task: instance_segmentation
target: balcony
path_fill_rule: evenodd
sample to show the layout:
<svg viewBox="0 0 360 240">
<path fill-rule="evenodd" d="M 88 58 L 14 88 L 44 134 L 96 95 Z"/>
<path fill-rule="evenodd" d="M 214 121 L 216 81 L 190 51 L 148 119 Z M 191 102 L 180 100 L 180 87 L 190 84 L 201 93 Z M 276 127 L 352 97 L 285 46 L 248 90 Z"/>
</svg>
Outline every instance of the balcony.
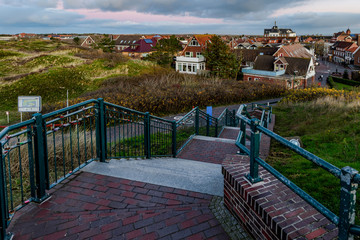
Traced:
<svg viewBox="0 0 360 240">
<path fill-rule="evenodd" d="M 178 56 L 177 58 L 176 56 L 176 61 L 179 62 L 187 62 L 198 63 L 205 62 L 205 60 L 204 56 L 196 57 L 192 57 Z"/>
<path fill-rule="evenodd" d="M 244 68 L 243 67 L 242 72 L 248 74 L 260 75 L 267 76 L 271 76 L 273 77 L 283 75 L 285 74 L 285 70 L 273 71 L 256 70 L 251 67 L 247 68 Z"/>
</svg>

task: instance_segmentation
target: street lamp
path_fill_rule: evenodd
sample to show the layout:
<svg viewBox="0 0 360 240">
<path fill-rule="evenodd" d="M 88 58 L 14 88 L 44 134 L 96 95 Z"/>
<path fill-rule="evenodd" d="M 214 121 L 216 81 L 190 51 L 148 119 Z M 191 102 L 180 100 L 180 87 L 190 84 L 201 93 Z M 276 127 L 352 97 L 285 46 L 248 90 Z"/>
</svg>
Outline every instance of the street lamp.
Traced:
<svg viewBox="0 0 360 240">
<path fill-rule="evenodd" d="M 295 76 L 297 76 L 298 71 L 296 70 L 295 69 L 294 74 L 293 84 L 292 85 L 294 90 L 295 84 Z"/>
</svg>

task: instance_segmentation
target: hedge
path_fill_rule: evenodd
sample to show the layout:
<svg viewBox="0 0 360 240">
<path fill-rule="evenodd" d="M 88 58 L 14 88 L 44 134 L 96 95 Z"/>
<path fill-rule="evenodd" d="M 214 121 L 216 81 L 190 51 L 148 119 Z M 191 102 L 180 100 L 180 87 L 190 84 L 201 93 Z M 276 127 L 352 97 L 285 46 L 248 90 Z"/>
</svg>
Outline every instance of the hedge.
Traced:
<svg viewBox="0 0 360 240">
<path fill-rule="evenodd" d="M 340 78 L 332 76 L 333 81 L 335 82 L 344 84 L 352 86 L 360 86 L 360 82 L 352 80 Z M 329 78 L 330 80 L 331 75 Z"/>
</svg>

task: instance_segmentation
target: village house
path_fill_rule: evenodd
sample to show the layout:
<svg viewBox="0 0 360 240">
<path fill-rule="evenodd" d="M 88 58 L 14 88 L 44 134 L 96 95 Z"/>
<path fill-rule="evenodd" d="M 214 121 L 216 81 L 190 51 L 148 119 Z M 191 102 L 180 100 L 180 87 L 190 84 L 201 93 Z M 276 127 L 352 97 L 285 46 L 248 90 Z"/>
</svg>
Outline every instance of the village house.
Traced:
<svg viewBox="0 0 360 240">
<path fill-rule="evenodd" d="M 276 57 L 288 57 L 307 58 L 314 58 L 313 54 L 306 48 L 300 44 L 288 44 L 290 45 L 285 45 L 281 46 L 278 50 L 274 55 Z"/>
<path fill-rule="evenodd" d="M 139 40 L 140 40 L 142 36 L 140 35 L 118 35 L 116 39 L 113 39 L 115 47 L 115 49 L 113 49 L 117 52 L 120 52 L 130 47 L 132 43 L 133 44 L 134 44 Z"/>
<path fill-rule="evenodd" d="M 285 86 L 290 89 L 302 88 L 306 88 L 310 83 L 314 83 L 315 79 L 315 68 L 314 63 L 312 58 L 284 57 L 278 57 L 266 55 L 257 56 L 253 67 L 244 68 L 242 69 L 243 75 L 243 79 L 246 81 L 262 81 L 280 85 Z"/>
<path fill-rule="evenodd" d="M 154 38 L 150 39 L 140 39 L 136 41 L 134 39 L 133 41 L 128 48 L 125 49 L 121 51 L 123 55 L 128 56 L 134 58 L 138 58 L 140 59 L 147 56 L 149 53 L 153 52 L 157 42 L 157 38 Z"/>
<path fill-rule="evenodd" d="M 265 48 L 253 49 L 235 49 L 231 51 L 235 54 L 235 55 L 240 62 L 241 60 L 241 66 L 246 67 L 252 67 L 254 62 L 255 62 L 256 57 L 260 55 L 269 55 L 271 56 L 279 49 L 275 47 L 263 47 Z"/>
<path fill-rule="evenodd" d="M 356 43 L 352 42 L 341 41 L 337 41 L 331 46 L 329 54 L 329 61 L 332 61 L 338 63 L 350 64 L 350 63 L 353 59 L 353 54 L 357 48 L 358 47 Z"/>
<path fill-rule="evenodd" d="M 353 59 L 354 59 L 353 63 L 359 70 L 360 68 L 360 47 L 359 47 L 354 51 L 353 55 Z"/>
<path fill-rule="evenodd" d="M 270 29 L 264 29 L 264 37 L 296 37 L 296 33 L 290 29 L 284 29 L 278 28 L 277 24 L 276 26 L 276 22 L 275 20 L 275 25 Z"/>
<path fill-rule="evenodd" d="M 179 73 L 197 74 L 206 69 L 205 63 L 205 59 L 202 55 L 202 51 L 206 48 L 207 43 L 210 42 L 210 38 L 214 35 L 195 35 L 190 39 L 189 39 L 188 43 L 184 49 L 181 53 L 180 56 L 176 57 L 176 71 L 181 72 Z"/>
</svg>

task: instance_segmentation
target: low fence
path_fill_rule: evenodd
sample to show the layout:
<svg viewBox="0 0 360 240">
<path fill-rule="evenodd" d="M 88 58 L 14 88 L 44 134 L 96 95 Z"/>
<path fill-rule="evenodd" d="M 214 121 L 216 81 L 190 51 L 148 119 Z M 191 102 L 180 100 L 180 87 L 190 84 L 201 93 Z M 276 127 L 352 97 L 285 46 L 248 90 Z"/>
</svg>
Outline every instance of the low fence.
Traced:
<svg viewBox="0 0 360 240">
<path fill-rule="evenodd" d="M 355 225 L 355 214 L 356 192 L 360 180 L 360 176 L 357 170 L 347 167 L 340 169 L 334 166 L 322 159 L 294 144 L 266 128 L 266 126 L 271 120 L 271 110 L 263 109 L 261 120 L 255 119 L 250 119 L 247 113 L 247 105 L 241 105 L 236 114 L 240 122 L 240 131 L 236 143 L 242 153 L 248 155 L 250 159 L 250 170 L 246 177 L 251 183 L 256 183 L 261 181 L 258 170 L 260 165 L 275 177 L 281 182 L 288 187 L 321 213 L 337 226 L 339 230 L 338 239 L 348 239 L 355 235 L 360 235 L 360 226 Z M 301 189 L 259 157 L 260 139 L 261 134 L 264 134 L 324 169 L 336 177 L 340 179 L 341 186 L 340 195 L 340 203 L 339 216 L 333 213 Z M 250 148 L 246 148 L 245 139 L 250 139 Z M 246 126 L 250 127 L 251 131 L 250 135 L 246 135 Z"/>
</svg>

